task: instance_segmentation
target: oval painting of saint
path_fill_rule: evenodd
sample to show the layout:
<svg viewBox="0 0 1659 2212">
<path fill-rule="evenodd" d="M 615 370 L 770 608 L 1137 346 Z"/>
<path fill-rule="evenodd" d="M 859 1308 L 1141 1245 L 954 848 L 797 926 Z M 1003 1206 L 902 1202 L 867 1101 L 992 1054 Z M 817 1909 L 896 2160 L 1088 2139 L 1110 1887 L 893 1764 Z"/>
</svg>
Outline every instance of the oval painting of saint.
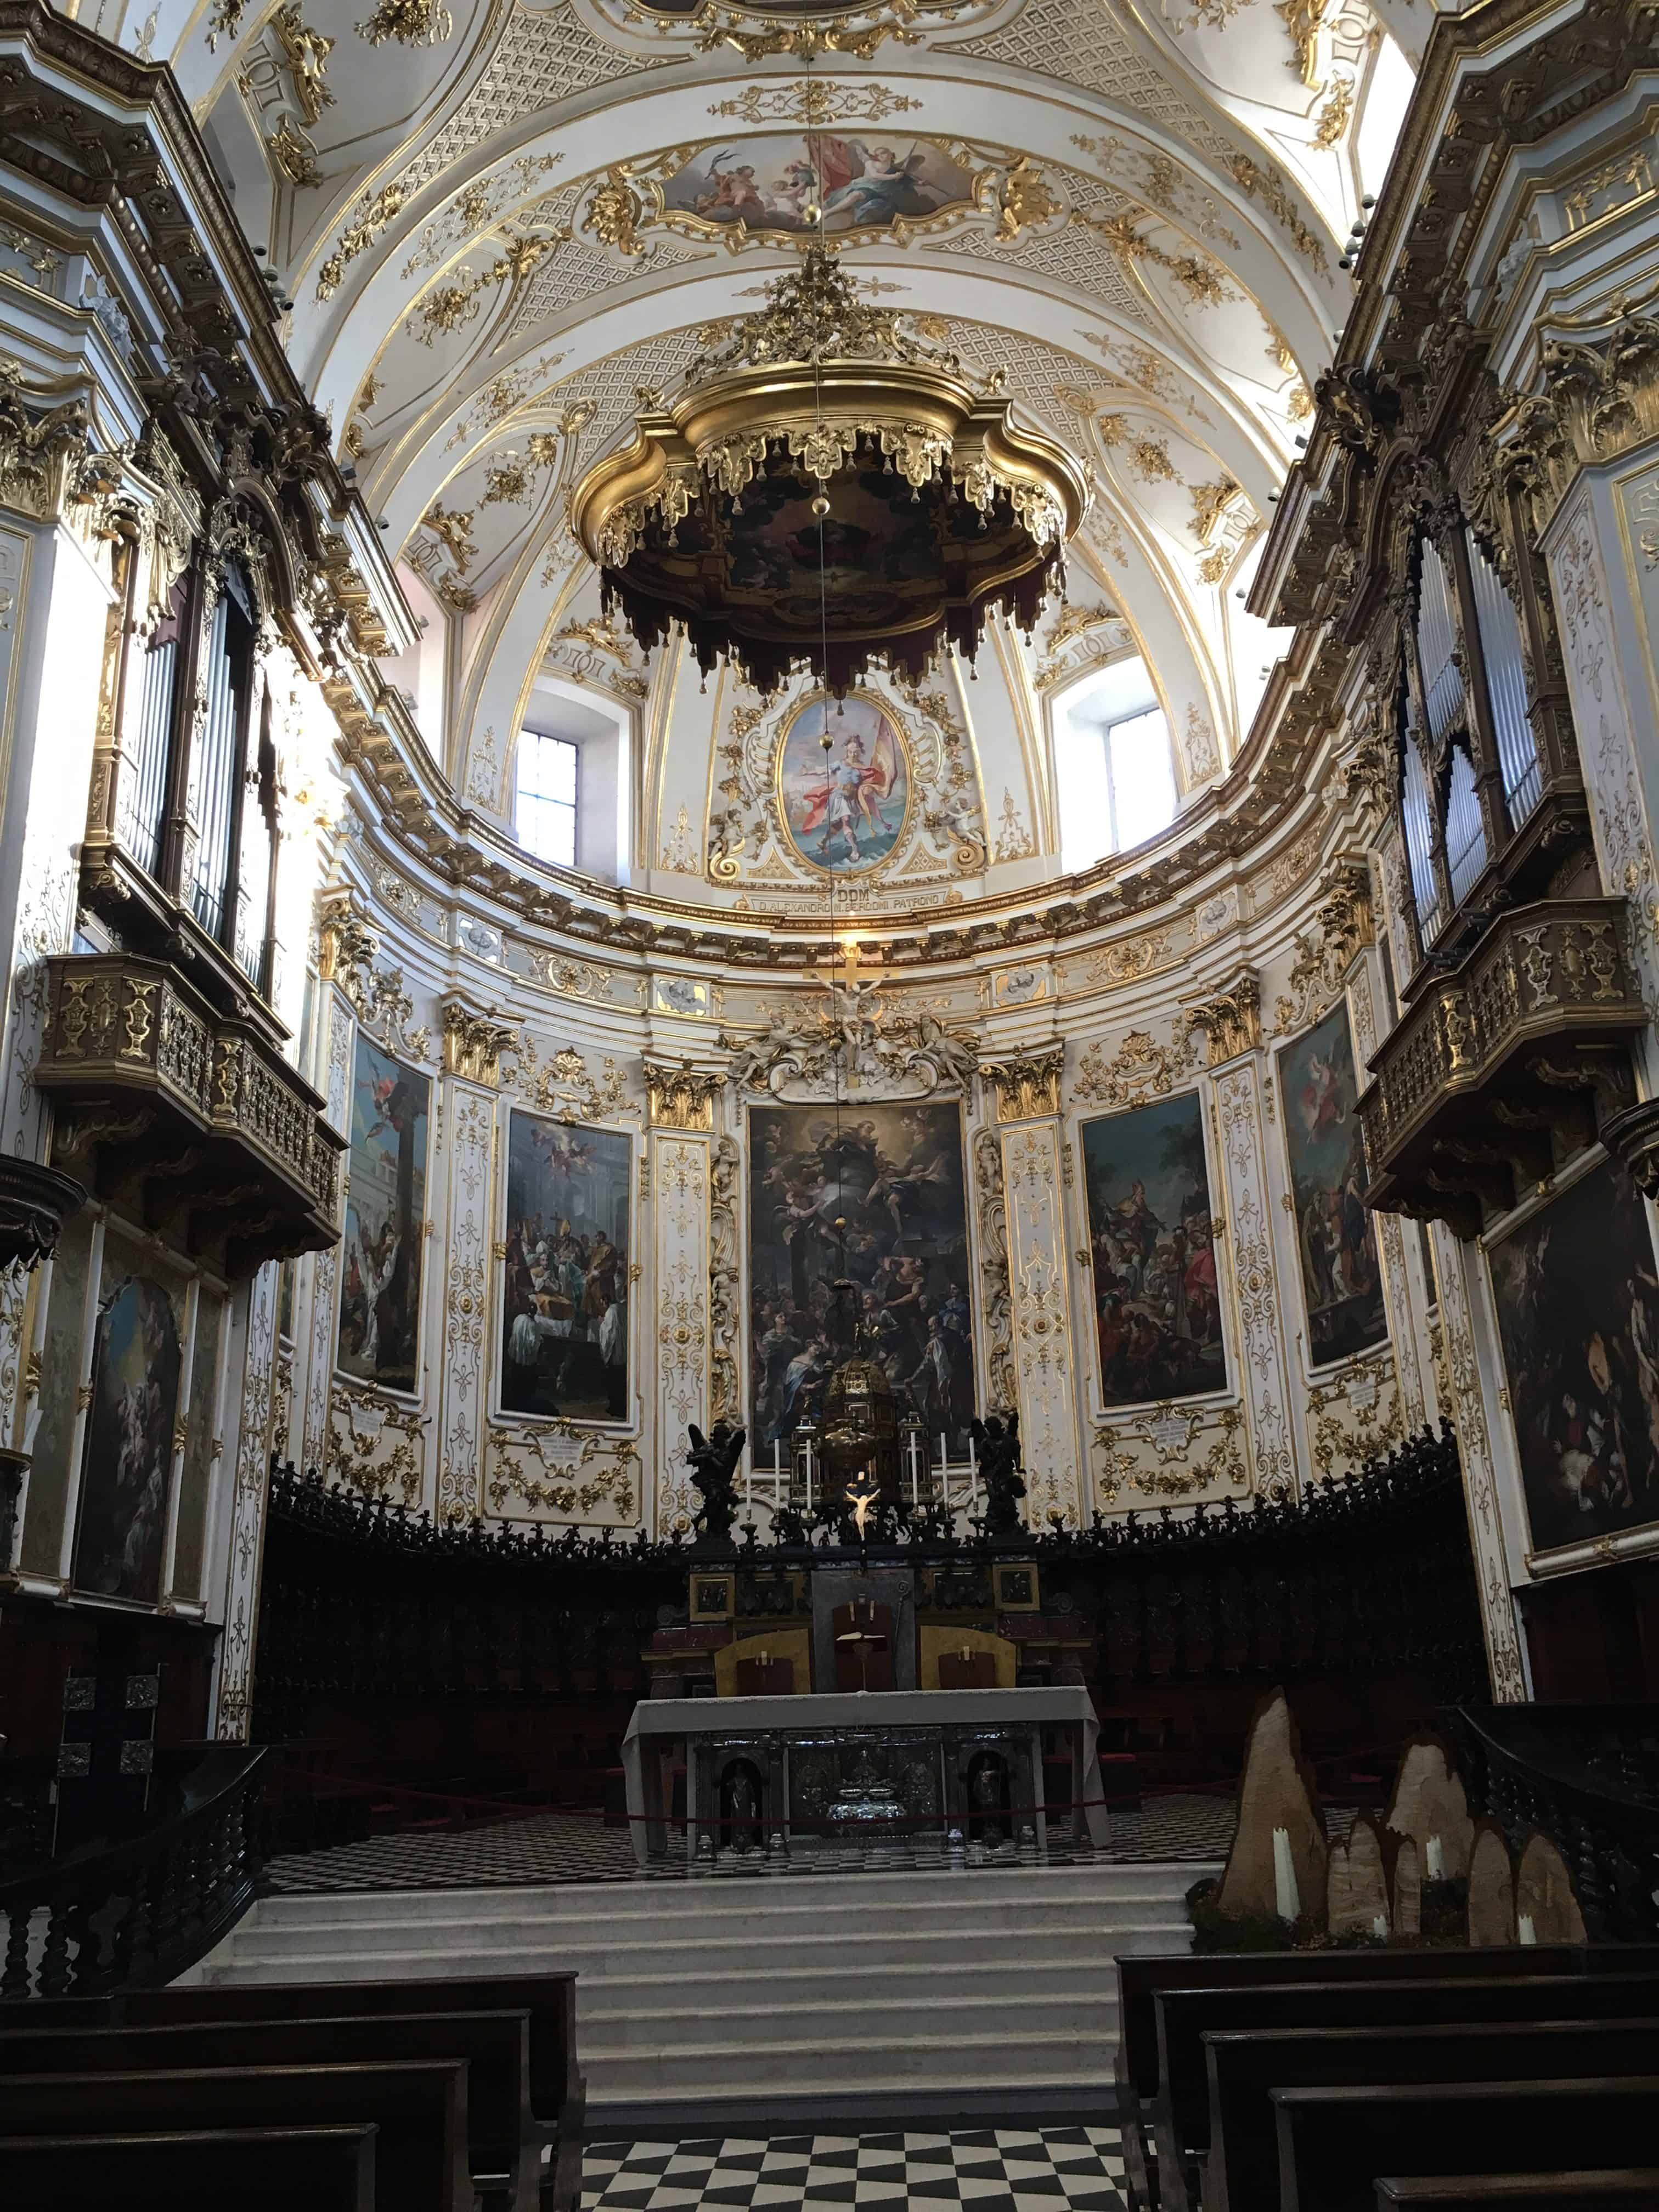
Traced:
<svg viewBox="0 0 1659 2212">
<path fill-rule="evenodd" d="M 862 692 L 848 696 L 842 713 L 827 694 L 813 693 L 794 710 L 779 748 L 777 777 L 779 810 L 788 840 L 798 855 L 811 867 L 839 875 L 865 871 L 886 860 L 902 837 L 909 806 L 910 779 L 905 741 L 897 724 L 878 699 Z"/>
</svg>

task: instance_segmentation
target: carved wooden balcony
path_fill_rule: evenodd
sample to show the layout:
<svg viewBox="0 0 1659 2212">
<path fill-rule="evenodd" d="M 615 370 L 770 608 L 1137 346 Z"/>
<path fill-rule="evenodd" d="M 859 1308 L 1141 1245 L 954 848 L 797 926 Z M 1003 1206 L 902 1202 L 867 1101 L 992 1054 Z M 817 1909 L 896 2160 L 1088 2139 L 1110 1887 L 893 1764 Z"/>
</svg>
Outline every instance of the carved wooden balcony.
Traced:
<svg viewBox="0 0 1659 2212">
<path fill-rule="evenodd" d="M 345 1142 L 322 1120 L 323 1102 L 253 1024 L 220 1014 L 177 971 L 164 963 L 125 954 L 55 957 L 47 963 L 47 1026 L 33 1080 L 55 1104 L 53 1158 L 171 1242 L 230 1276 L 244 1275 L 265 1260 L 328 1247 L 337 1240 L 341 1152 Z"/>
<path fill-rule="evenodd" d="M 1366 1201 L 1377 1210 L 1445 1220 L 1469 1237 L 1600 1134 L 1602 1123 L 1633 1097 L 1629 1045 L 1647 1018 L 1626 953 L 1626 901 L 1601 897 L 1539 902 L 1503 914 L 1469 954 L 1419 994 L 1369 1064 L 1374 1079 L 1358 1100 L 1369 1182 Z"/>
</svg>

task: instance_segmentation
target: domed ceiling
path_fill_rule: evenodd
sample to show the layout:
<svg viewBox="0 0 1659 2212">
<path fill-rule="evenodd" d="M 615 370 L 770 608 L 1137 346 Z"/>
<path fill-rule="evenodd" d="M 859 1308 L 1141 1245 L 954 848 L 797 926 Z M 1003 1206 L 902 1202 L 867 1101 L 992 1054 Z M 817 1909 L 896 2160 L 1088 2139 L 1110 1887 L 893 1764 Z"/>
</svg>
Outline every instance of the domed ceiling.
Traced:
<svg viewBox="0 0 1659 2212">
<path fill-rule="evenodd" d="M 463 799 L 501 813 L 511 742 L 538 684 L 593 694 L 625 710 L 635 738 L 635 882 L 674 896 L 763 905 L 800 876 L 766 804 L 766 776 L 790 714 L 658 653 L 650 665 L 600 617 L 596 580 L 568 528 L 569 492 L 593 459 L 629 432 L 641 392 L 668 388 L 797 256 L 811 198 L 860 286 L 981 370 L 1003 369 L 1010 394 L 1085 465 L 1095 496 L 1072 558 L 1068 601 L 1026 641 L 999 629 L 967 669 L 886 703 L 904 727 L 919 799 L 868 904 L 902 903 L 1056 871 L 1058 833 L 1043 708 L 1079 671 L 1139 651 L 1152 671 L 1175 738 L 1183 796 L 1223 770 L 1238 748 L 1281 640 L 1243 611 L 1255 550 L 1346 308 L 1342 245 L 1385 167 L 1428 13 L 1412 0 L 885 0 L 846 9 L 626 0 L 384 0 L 352 21 L 310 0 L 261 13 L 246 0 L 216 0 L 178 30 L 174 58 L 245 223 L 291 301 L 287 343 L 399 560 L 426 636 L 388 672 Z M 167 52 L 167 7 L 148 18 L 149 52 Z"/>
</svg>

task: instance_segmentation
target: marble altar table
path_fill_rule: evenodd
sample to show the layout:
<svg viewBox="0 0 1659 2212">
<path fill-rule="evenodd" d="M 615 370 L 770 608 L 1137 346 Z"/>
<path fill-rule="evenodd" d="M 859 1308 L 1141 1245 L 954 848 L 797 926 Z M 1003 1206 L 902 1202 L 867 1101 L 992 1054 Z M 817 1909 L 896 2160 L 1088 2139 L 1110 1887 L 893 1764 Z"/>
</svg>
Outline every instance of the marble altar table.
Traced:
<svg viewBox="0 0 1659 2212">
<path fill-rule="evenodd" d="M 1097 1753 L 1097 1723 L 1086 1687 L 1066 1686 L 641 1700 L 622 1745 L 631 1834 L 641 1865 L 667 1856 L 673 1814 L 672 1771 L 684 1759 L 686 1852 L 694 1860 L 728 1850 L 782 1852 L 793 1838 L 866 1843 L 879 1835 L 933 1834 L 952 1844 L 966 1839 L 1048 1842 L 1043 1783 L 1043 1736 L 1065 1740 L 1070 1753 L 1072 1806 L 1060 1816 L 1067 1832 L 1103 1847 L 1109 1840 Z"/>
</svg>

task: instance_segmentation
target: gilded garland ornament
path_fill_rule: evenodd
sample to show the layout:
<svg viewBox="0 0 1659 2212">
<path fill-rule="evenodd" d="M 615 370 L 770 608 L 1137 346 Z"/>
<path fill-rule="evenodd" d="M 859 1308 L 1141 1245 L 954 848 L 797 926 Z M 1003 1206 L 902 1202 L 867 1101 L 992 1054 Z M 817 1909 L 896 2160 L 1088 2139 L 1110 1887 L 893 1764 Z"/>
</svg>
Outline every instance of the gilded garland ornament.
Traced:
<svg viewBox="0 0 1659 2212">
<path fill-rule="evenodd" d="M 600 571 L 604 599 L 648 652 L 680 623 L 705 674 L 723 659 L 769 696 L 800 667 L 840 698 L 876 665 L 919 682 L 947 646 L 972 659 L 989 614 L 999 610 L 1029 633 L 1063 574 L 1064 550 L 1088 505 L 1087 481 L 1065 449 L 1040 432 L 1014 423 L 1000 373 L 978 380 L 952 352 L 914 336 L 899 313 L 869 305 L 829 251 L 812 244 L 796 270 L 769 286 L 765 307 L 702 355 L 673 398 L 643 392 L 633 443 L 598 462 L 574 491 L 571 524 Z"/>
</svg>

